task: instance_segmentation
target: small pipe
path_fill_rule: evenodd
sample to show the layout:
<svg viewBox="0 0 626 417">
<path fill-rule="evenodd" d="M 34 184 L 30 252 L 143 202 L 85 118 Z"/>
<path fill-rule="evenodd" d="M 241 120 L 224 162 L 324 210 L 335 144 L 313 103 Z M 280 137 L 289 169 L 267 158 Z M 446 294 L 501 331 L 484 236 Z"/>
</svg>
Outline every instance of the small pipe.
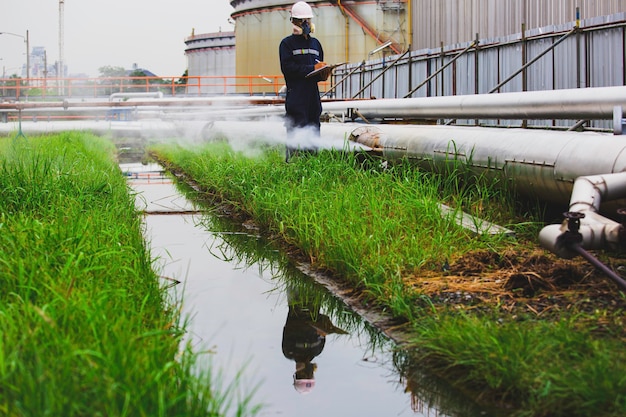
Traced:
<svg viewBox="0 0 626 417">
<path fill-rule="evenodd" d="M 109 96 L 109 100 L 112 101 L 119 98 L 127 98 L 125 99 L 134 98 L 149 98 L 149 97 L 162 99 L 163 97 L 163 92 L 129 92 L 127 93 L 114 93 Z"/>
<path fill-rule="evenodd" d="M 621 290 L 626 292 L 626 281 L 612 270 L 584 249 L 579 245 L 573 245 L 569 248 L 577 253 L 602 272 L 617 284 Z"/>
<path fill-rule="evenodd" d="M 579 120 L 579 121 L 569 128 L 566 130 L 571 131 L 575 131 L 582 127 L 587 123 L 590 121 L 588 120 Z"/>
<path fill-rule="evenodd" d="M 400 118 L 439 119 L 443 118 L 472 119 L 561 119 L 612 120 L 614 116 L 614 106 L 626 107 L 626 86 L 615 86 L 613 87 L 594 87 L 575 89 L 564 89 L 545 91 L 515 92 L 490 94 L 405 98 L 401 99 L 383 99 L 360 101 L 358 105 L 359 109 L 366 117 L 373 118 L 393 117 Z M 344 111 L 349 107 L 356 107 L 351 101 L 324 103 L 325 111 Z"/>
</svg>

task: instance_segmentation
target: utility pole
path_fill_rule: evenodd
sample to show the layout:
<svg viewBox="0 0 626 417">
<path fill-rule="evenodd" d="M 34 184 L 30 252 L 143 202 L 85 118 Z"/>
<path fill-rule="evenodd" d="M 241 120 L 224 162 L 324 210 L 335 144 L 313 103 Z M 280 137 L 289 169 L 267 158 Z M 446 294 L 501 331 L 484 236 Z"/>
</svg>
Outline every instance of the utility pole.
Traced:
<svg viewBox="0 0 626 417">
<path fill-rule="evenodd" d="M 59 0 L 59 34 L 58 32 L 59 52 L 58 69 L 57 76 L 59 80 L 59 84 L 60 88 L 59 94 L 64 95 L 63 82 L 62 78 L 65 76 L 64 69 L 64 7 L 64 0 Z"/>
<path fill-rule="evenodd" d="M 26 36 L 25 40 L 26 44 L 26 81 L 27 85 L 29 84 L 30 76 L 30 57 L 29 36 L 29 30 L 26 30 Z"/>
<path fill-rule="evenodd" d="M 30 31 L 26 30 L 26 35 L 25 37 L 21 35 L 15 33 L 7 32 L 0 32 L 0 35 L 5 34 L 23 38 L 25 42 L 26 48 L 26 78 L 27 84 L 30 77 L 30 55 L 29 36 L 29 32 Z"/>
</svg>

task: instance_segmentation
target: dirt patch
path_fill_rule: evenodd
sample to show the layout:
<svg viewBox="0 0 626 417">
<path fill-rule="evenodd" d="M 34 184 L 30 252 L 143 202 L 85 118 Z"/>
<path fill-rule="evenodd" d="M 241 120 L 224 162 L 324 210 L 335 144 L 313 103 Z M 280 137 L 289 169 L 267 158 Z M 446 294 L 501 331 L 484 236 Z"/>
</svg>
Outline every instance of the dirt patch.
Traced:
<svg viewBox="0 0 626 417">
<path fill-rule="evenodd" d="M 514 319 L 530 315 L 543 318 L 556 317 L 565 312 L 576 313 L 586 313 L 587 318 L 602 317 L 601 327 L 609 326 L 626 337 L 623 323 L 619 318 L 626 309 L 626 298 L 615 283 L 582 258 L 568 260 L 559 258 L 545 251 L 537 249 L 530 251 L 510 251 L 502 253 L 479 251 L 466 254 L 440 272 L 428 272 L 405 277 L 405 283 L 421 293 L 428 295 L 439 308 L 452 307 L 458 309 L 487 309 L 505 314 Z M 608 258 L 604 261 L 619 271 L 626 262 L 619 258 Z"/>
</svg>

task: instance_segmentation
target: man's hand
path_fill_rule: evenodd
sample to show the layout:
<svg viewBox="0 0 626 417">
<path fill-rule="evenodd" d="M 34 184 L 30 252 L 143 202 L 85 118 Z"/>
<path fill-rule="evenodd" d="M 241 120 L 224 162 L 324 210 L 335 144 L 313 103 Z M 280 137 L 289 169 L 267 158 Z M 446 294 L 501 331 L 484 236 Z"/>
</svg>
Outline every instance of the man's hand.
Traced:
<svg viewBox="0 0 626 417">
<path fill-rule="evenodd" d="M 330 75 L 332 71 L 332 68 L 326 68 L 328 69 L 322 71 L 318 74 L 321 81 L 326 81 Z M 324 67 L 328 65 L 327 63 L 323 62 L 317 62 L 314 67 L 316 71 L 317 70 Z"/>
</svg>

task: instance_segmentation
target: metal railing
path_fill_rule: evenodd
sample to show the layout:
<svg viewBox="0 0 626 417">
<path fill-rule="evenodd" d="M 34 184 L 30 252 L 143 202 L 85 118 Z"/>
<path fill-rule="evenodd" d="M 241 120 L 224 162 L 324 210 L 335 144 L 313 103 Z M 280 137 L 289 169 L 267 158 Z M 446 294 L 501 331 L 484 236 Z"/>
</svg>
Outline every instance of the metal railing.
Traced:
<svg viewBox="0 0 626 417">
<path fill-rule="evenodd" d="M 159 92 L 166 96 L 174 97 L 227 95 L 278 96 L 285 82 L 283 75 L 244 76 L 225 75 L 223 76 L 197 76 L 171 77 L 143 76 L 113 77 L 83 78 L 0 78 L 0 100 L 16 100 L 65 98 L 103 98 L 115 93 L 142 92 Z M 330 88 L 330 81 L 319 83 L 322 93 Z"/>
</svg>

